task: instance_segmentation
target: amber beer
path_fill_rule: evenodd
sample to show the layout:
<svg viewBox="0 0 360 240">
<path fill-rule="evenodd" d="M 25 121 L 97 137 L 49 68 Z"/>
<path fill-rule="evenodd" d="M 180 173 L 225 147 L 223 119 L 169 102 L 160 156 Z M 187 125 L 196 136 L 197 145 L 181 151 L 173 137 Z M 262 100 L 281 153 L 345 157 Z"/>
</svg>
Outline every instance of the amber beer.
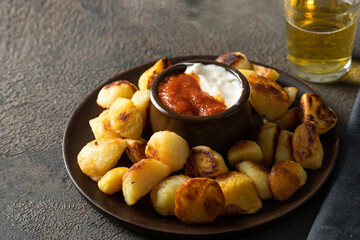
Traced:
<svg viewBox="0 0 360 240">
<path fill-rule="evenodd" d="M 309 81 L 316 82 L 330 82 L 338 79 L 349 71 L 351 63 L 351 57 L 357 21 L 358 0 L 352 4 L 346 1 L 330 0 L 295 0 L 289 1 L 285 0 L 285 13 L 288 55 L 287 56 L 291 69 L 300 77 Z"/>
</svg>

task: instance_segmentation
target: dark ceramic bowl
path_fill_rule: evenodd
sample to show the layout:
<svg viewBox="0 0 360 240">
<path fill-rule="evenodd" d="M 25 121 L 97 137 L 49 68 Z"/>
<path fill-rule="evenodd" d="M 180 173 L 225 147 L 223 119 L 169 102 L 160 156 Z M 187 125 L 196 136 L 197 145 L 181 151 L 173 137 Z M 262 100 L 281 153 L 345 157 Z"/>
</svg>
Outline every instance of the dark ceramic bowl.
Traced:
<svg viewBox="0 0 360 240">
<path fill-rule="evenodd" d="M 150 118 L 151 126 L 154 132 L 164 130 L 173 131 L 186 139 L 190 147 L 201 145 L 208 146 L 214 150 L 221 153 L 225 153 L 237 140 L 249 138 L 251 129 L 251 108 L 248 100 L 249 96 L 249 85 L 246 78 L 237 70 L 222 63 L 211 60 L 193 60 L 179 63 L 168 68 L 159 74 L 154 80 L 150 89 L 150 97 L 151 101 L 150 108 Z M 243 88 L 243 92 L 237 102 L 229 108 L 222 112 L 208 116 L 190 116 L 178 113 L 169 109 L 163 104 L 158 95 L 157 90 L 160 82 L 164 80 L 167 76 L 171 74 L 184 72 L 187 66 L 194 63 L 213 64 L 223 67 L 231 73 L 236 76 Z"/>
</svg>

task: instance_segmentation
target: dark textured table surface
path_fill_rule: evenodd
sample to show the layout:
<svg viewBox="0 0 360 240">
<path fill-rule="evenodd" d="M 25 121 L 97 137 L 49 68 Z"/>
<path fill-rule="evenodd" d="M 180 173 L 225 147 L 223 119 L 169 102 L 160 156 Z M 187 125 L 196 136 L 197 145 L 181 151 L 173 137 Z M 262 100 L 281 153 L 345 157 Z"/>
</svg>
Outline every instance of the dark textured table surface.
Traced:
<svg viewBox="0 0 360 240">
<path fill-rule="evenodd" d="M 121 1 L 53 0 L 11 1 L 1 0 L 0 5 L 0 203 L 0 239 L 135 239 L 149 239 L 147 237 L 123 228 L 99 213 L 84 200 L 75 188 L 67 174 L 62 157 L 62 138 L 68 120 L 75 108 L 89 92 L 101 83 L 124 70 L 166 56 L 170 57 L 188 55 L 216 55 L 231 51 L 242 51 L 250 59 L 287 71 L 284 23 L 280 0 L 269 0 L 193 1 L 189 0 L 167 1 L 151 1 L 135 0 Z M 339 114 L 338 129 L 342 138 L 360 83 L 360 32 L 358 27 L 353 54 L 354 62 L 352 71 L 340 82 L 330 85 L 308 84 Z M 306 237 L 323 200 L 323 189 L 312 199 L 289 216 L 263 229 L 244 236 L 235 235 L 232 239 L 302 239 Z"/>
</svg>

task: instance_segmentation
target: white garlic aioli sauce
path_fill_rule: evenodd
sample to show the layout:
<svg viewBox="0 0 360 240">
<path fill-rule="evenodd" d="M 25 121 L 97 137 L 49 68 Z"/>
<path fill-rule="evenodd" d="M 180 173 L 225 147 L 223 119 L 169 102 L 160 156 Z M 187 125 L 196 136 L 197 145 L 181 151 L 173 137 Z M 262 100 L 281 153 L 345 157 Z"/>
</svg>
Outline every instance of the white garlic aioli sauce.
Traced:
<svg viewBox="0 0 360 240">
<path fill-rule="evenodd" d="M 242 93 L 243 89 L 242 83 L 238 81 L 236 76 L 228 71 L 224 68 L 213 64 L 207 64 L 195 63 L 188 66 L 185 71 L 185 74 L 193 74 L 197 75 L 200 79 L 200 84 L 201 90 L 207 93 L 217 99 L 223 102 L 228 109 L 230 107 L 238 101 Z"/>
</svg>

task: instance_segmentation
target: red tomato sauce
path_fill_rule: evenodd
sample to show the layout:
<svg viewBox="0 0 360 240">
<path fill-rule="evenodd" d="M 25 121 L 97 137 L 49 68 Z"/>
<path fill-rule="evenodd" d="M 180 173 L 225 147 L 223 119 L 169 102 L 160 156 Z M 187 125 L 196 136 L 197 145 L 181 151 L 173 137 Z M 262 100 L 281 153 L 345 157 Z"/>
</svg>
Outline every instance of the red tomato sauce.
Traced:
<svg viewBox="0 0 360 240">
<path fill-rule="evenodd" d="M 226 105 L 222 102 L 214 98 L 207 93 L 202 91 L 198 80 L 196 75 L 192 76 L 184 73 L 177 74 L 171 75 L 165 78 L 165 80 L 160 83 L 158 89 L 158 95 L 163 104 L 170 109 L 178 113 L 194 116 L 206 116 L 215 114 L 226 110 Z"/>
</svg>

